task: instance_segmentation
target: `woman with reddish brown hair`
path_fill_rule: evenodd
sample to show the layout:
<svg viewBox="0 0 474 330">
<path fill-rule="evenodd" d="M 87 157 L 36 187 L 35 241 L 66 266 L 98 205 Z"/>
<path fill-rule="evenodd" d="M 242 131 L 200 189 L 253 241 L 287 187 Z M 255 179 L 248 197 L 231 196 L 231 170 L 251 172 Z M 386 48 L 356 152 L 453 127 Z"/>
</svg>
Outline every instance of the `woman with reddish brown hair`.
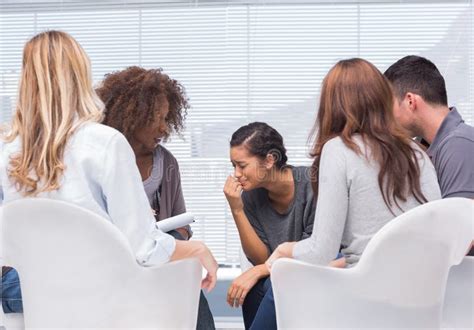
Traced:
<svg viewBox="0 0 474 330">
<path fill-rule="evenodd" d="M 313 186 L 317 202 L 313 233 L 317 234 L 298 242 L 289 242 L 279 245 L 267 261 L 269 269 L 276 259 L 283 257 L 293 258 L 320 265 L 328 265 L 337 254 L 341 246 L 346 262 L 346 268 L 356 264 L 373 235 L 388 222 L 400 214 L 425 202 L 441 198 L 434 168 L 425 152 L 407 136 L 405 131 L 397 125 L 393 117 L 393 107 L 396 106 L 389 83 L 376 67 L 367 61 L 360 59 L 350 59 L 338 62 L 329 72 L 325 78 L 322 85 L 318 117 L 315 125 L 316 137 L 311 155 L 314 157 L 313 170 L 315 181 Z M 270 294 L 262 303 L 252 326 L 253 329 L 269 329 L 276 328 L 276 320 L 274 316 L 273 296 Z"/>
</svg>

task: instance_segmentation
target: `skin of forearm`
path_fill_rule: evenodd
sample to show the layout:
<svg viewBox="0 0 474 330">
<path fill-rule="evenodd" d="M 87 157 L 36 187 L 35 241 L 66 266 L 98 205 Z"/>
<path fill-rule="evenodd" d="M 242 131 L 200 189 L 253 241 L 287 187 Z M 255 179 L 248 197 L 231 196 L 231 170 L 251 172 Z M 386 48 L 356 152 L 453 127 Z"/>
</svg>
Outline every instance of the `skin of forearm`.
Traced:
<svg viewBox="0 0 474 330">
<path fill-rule="evenodd" d="M 237 227 L 244 252 L 253 263 L 259 265 L 264 263 L 269 256 L 267 247 L 260 239 L 251 225 L 243 210 L 232 210 L 233 217 Z"/>
<path fill-rule="evenodd" d="M 174 252 L 171 256 L 170 260 L 172 261 L 179 260 L 187 258 L 195 257 L 199 258 L 205 253 L 206 247 L 202 243 L 195 241 L 184 241 L 176 240 L 176 247 Z"/>
<path fill-rule="evenodd" d="M 258 279 L 261 279 L 269 276 L 270 274 L 270 273 L 267 266 L 265 264 L 261 264 L 256 266 L 255 265 L 254 269 L 258 277 Z"/>
</svg>

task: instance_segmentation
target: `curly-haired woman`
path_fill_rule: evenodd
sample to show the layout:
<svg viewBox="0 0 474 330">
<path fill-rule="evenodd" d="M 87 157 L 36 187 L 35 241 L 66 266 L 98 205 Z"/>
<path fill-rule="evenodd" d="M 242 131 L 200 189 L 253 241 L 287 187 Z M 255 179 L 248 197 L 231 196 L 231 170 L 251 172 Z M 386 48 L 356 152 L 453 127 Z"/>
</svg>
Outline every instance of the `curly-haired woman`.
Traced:
<svg viewBox="0 0 474 330">
<path fill-rule="evenodd" d="M 133 66 L 124 70 L 107 74 L 97 91 L 105 105 L 105 115 L 103 123 L 118 130 L 126 137 L 134 152 L 145 190 L 157 221 L 186 212 L 178 163 L 170 151 L 161 145 L 161 141 L 166 141 L 172 133 L 180 133 L 189 106 L 184 88 L 180 83 L 163 73 L 161 69 L 149 69 Z M 205 296 L 201 293 L 198 316 L 197 329 L 213 329 L 215 324 Z M 191 227 L 187 226 L 168 232 L 177 239 L 188 240 L 192 235 Z"/>
</svg>

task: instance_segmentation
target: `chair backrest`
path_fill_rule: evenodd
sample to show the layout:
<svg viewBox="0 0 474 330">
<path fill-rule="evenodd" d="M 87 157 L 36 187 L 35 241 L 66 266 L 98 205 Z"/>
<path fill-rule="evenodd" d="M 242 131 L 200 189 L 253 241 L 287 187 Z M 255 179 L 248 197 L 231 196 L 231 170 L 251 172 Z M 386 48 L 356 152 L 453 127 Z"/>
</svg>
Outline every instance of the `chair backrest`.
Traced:
<svg viewBox="0 0 474 330">
<path fill-rule="evenodd" d="M 466 256 L 463 260 L 461 264 L 452 267 L 450 271 L 447 284 L 444 304 L 443 309 L 443 315 L 442 324 L 444 328 L 457 328 L 474 329 L 474 256 Z"/>
<path fill-rule="evenodd" d="M 465 256 L 474 237 L 474 201 L 464 198 L 450 198 L 435 201 L 422 205 L 406 212 L 384 226 L 372 239 L 367 246 L 358 264 L 359 270 L 376 283 L 380 280 L 387 281 L 397 285 L 390 286 L 386 294 L 390 297 L 391 303 L 403 305 L 409 303 L 423 305 L 430 304 L 434 301 L 442 302 L 449 269 L 453 265 L 459 264 Z M 414 291 L 412 286 L 414 282 L 422 284 Z"/>
<path fill-rule="evenodd" d="M 279 328 L 297 327 L 305 324 L 314 327 L 337 327 L 341 326 L 358 327 L 439 327 L 441 319 L 441 312 L 448 273 L 451 266 L 460 263 L 474 237 L 473 226 L 474 201 L 462 198 L 451 198 L 428 203 L 406 212 L 389 223 L 376 233 L 367 246 L 359 262 L 355 267 L 347 269 L 336 269 L 327 267 L 313 266 L 298 262 L 286 260 L 275 263 L 272 270 L 272 281 L 274 290 Z M 289 312 L 300 316 L 299 321 Z"/>
<path fill-rule="evenodd" d="M 142 267 L 138 264 L 124 235 L 109 221 L 85 209 L 63 202 L 46 199 L 23 199 L 6 204 L 3 208 L 3 249 L 5 262 L 18 270 L 23 298 L 25 324 L 27 328 L 41 327 L 45 328 L 92 327 L 127 327 L 188 328 L 195 326 L 202 268 L 196 260 L 187 260 L 155 267 Z"/>
</svg>

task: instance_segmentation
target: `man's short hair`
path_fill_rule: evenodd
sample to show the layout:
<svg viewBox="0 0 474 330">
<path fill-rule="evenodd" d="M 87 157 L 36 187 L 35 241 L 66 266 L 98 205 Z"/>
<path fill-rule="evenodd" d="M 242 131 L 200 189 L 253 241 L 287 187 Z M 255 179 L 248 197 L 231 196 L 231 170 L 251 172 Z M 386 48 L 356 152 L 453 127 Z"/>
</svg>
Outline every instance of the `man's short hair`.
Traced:
<svg viewBox="0 0 474 330">
<path fill-rule="evenodd" d="M 418 56 L 410 55 L 399 60 L 388 68 L 384 74 L 391 83 L 397 96 L 400 100 L 405 97 L 406 93 L 410 92 L 421 96 L 426 102 L 435 105 L 440 105 L 447 106 L 447 94 L 445 85 L 445 81 L 438 69 L 432 62 L 425 58 Z"/>
</svg>

